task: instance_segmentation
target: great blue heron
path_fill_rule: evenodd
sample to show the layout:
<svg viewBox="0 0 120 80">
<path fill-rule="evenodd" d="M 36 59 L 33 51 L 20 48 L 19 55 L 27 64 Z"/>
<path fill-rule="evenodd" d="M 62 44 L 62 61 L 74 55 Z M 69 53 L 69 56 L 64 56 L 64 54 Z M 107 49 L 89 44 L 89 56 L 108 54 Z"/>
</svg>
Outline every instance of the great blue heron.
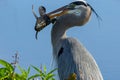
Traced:
<svg viewBox="0 0 120 80">
<path fill-rule="evenodd" d="M 52 22 L 53 22 L 53 25 L 51 33 L 51 38 L 53 49 L 53 55 L 56 60 L 56 61 L 58 68 L 58 73 L 60 80 L 64 80 L 68 78 L 71 74 L 75 73 L 76 75 L 76 80 L 103 80 L 103 78 L 96 62 L 89 52 L 86 49 L 79 41 L 71 37 L 67 37 L 66 34 L 66 30 L 67 30 L 72 27 L 77 26 L 81 26 L 87 23 L 89 20 L 92 11 L 99 17 L 92 7 L 85 1 L 83 0 L 78 0 L 73 2 L 68 5 L 62 7 L 54 11 L 47 14 L 45 13 L 45 9 L 44 7 L 40 7 L 39 10 L 39 14 L 40 12 L 41 17 L 37 17 L 34 11 L 33 12 L 37 20 L 36 23 L 35 28 L 36 32 L 37 30 L 36 35 L 37 36 L 38 31 L 42 30 L 45 27 Z"/>
</svg>

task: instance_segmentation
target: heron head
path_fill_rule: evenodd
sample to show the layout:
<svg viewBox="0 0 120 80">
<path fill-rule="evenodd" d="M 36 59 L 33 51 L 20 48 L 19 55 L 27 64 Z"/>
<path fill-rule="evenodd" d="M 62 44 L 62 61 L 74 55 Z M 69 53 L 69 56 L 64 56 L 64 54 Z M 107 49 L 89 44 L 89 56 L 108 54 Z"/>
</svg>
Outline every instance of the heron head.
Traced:
<svg viewBox="0 0 120 80">
<path fill-rule="evenodd" d="M 89 20 L 92 12 L 94 12 L 98 19 L 101 19 L 94 9 L 93 9 L 91 5 L 89 4 L 84 0 L 75 0 L 75 1 L 58 9 L 52 12 L 48 13 L 49 16 L 51 20 L 55 17 L 61 17 L 61 15 L 63 20 L 62 24 L 64 22 L 69 24 L 69 26 L 71 22 L 71 26 L 81 26 L 87 23 Z"/>
<path fill-rule="evenodd" d="M 60 22 L 66 25 L 68 24 L 68 26 L 80 26 L 86 23 L 86 21 L 87 23 L 89 19 L 92 11 L 91 10 L 91 9 L 88 5 L 86 1 L 82 0 L 77 1 L 79 0 L 75 1 L 71 3 L 56 10 L 50 13 L 49 14 L 50 19 L 54 17 L 62 17 L 62 21 L 61 19 L 62 22 Z"/>
</svg>

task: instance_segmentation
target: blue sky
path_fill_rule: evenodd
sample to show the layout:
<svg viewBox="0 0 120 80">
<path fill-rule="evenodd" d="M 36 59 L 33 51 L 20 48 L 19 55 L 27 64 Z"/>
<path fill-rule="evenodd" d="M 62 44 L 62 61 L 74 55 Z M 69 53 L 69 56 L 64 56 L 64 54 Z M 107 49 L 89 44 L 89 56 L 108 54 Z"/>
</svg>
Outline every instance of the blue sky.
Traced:
<svg viewBox="0 0 120 80">
<path fill-rule="evenodd" d="M 7 62 L 12 62 L 12 55 L 14 55 L 17 51 L 19 54 L 19 63 L 22 67 L 26 68 L 30 65 L 38 66 L 38 67 L 42 64 L 47 66 L 48 70 L 52 68 L 51 64 L 52 62 L 52 50 L 50 34 L 52 25 L 50 25 L 40 32 L 38 36 L 38 40 L 35 39 L 35 33 L 34 29 L 35 21 L 36 21 L 32 13 L 32 3 L 34 6 L 35 11 L 39 16 L 38 11 L 38 7 L 41 5 L 45 6 L 47 10 L 47 12 L 49 12 L 69 3 L 73 1 L 74 0 L 64 0 L 66 1 L 60 0 L 0 0 L 0 59 L 3 59 L 9 61 Z M 118 0 L 87 0 L 89 4 L 91 4 L 98 14 L 101 16 L 102 20 L 99 25 L 96 17 L 93 12 L 90 20 L 87 24 L 82 27 L 75 27 L 66 32 L 68 36 L 71 36 L 77 38 L 89 51 L 94 57 L 96 60 L 100 68 L 104 78 L 104 80 L 119 80 L 120 70 L 120 42 L 120 19 L 119 21 L 120 15 L 120 1 Z"/>
</svg>

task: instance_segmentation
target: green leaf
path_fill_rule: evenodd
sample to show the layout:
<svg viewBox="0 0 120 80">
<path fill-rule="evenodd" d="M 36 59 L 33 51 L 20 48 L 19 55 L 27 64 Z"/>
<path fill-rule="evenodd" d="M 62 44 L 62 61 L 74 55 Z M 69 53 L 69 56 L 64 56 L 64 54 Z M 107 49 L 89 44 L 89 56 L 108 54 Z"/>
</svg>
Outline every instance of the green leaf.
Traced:
<svg viewBox="0 0 120 80">
<path fill-rule="evenodd" d="M 47 66 L 43 66 L 43 70 L 46 75 L 47 70 L 46 67 Z"/>
<path fill-rule="evenodd" d="M 27 71 L 29 75 L 30 71 L 30 66 L 29 66 Z"/>
<path fill-rule="evenodd" d="M 3 76 L 5 76 L 9 74 L 9 70 L 6 68 L 0 68 L 0 77 Z"/>
<path fill-rule="evenodd" d="M 12 65 L 5 61 L 1 59 L 0 60 L 0 64 L 8 69 L 10 73 L 11 72 L 12 73 L 14 69 Z"/>
<path fill-rule="evenodd" d="M 47 80 L 51 79 L 54 80 L 54 78 L 52 78 L 56 75 L 52 73 L 58 69 L 56 68 L 52 70 L 47 74 L 46 78 Z"/>
<path fill-rule="evenodd" d="M 53 72 L 57 70 L 57 68 L 56 68 L 52 70 L 48 73 L 48 75 L 53 73 Z"/>
<path fill-rule="evenodd" d="M 31 65 L 36 71 L 40 73 L 40 75 L 44 75 L 44 74 L 40 69 L 36 67 Z"/>
<path fill-rule="evenodd" d="M 48 76 L 47 74 L 46 80 L 52 79 L 55 75 L 56 74 L 49 74 Z"/>
<path fill-rule="evenodd" d="M 26 79 L 19 74 L 15 73 L 13 79 L 14 80 L 24 80 Z"/>
<path fill-rule="evenodd" d="M 22 74 L 21 73 L 22 78 L 23 76 L 26 80 L 30 72 L 30 68 L 29 66 L 28 70 L 26 70 L 22 68 L 18 65 L 18 68 Z"/>
<path fill-rule="evenodd" d="M 34 75 L 29 77 L 28 80 L 30 80 L 40 76 L 40 74 L 36 74 Z"/>
</svg>

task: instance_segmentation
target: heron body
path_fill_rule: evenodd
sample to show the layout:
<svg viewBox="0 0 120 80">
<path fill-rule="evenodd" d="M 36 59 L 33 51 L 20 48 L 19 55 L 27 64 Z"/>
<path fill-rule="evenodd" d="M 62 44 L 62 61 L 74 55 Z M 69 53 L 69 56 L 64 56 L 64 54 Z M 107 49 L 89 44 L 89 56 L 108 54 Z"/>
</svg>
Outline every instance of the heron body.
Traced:
<svg viewBox="0 0 120 80">
<path fill-rule="evenodd" d="M 76 74 L 76 80 L 103 80 L 103 78 L 96 62 L 92 56 L 80 42 L 76 39 L 71 37 L 67 37 L 66 32 L 69 28 L 76 26 L 82 26 L 88 22 L 90 18 L 92 11 L 94 12 L 93 8 L 83 0 L 81 0 L 73 2 L 68 5 L 50 13 L 48 14 L 50 15 L 46 14 L 50 17 L 51 21 L 53 18 L 52 19 L 53 15 L 56 19 L 53 25 L 51 32 L 51 38 L 53 49 L 53 55 L 56 61 L 56 62 L 58 69 L 58 73 L 60 80 L 64 80 L 68 79 L 68 77 L 72 74 Z M 38 27 L 40 26 L 36 27 L 36 31 L 38 29 L 39 31 L 40 27 Z M 57 10 L 57 13 L 54 12 L 56 12 Z M 37 24 L 39 24 L 38 22 Z M 60 10 L 60 13 L 59 11 Z M 58 13 L 59 12 L 59 15 Z"/>
<path fill-rule="evenodd" d="M 77 76 L 77 80 L 103 80 L 102 77 L 102 76 L 98 67 L 94 59 L 91 55 L 79 41 L 73 38 L 67 37 L 66 34 L 66 30 L 71 27 L 78 25 L 83 25 L 78 22 L 76 22 L 77 21 L 76 15 L 74 15 L 74 18 L 72 14 L 67 15 L 69 14 L 65 15 L 61 17 L 59 17 L 55 24 L 54 24 L 52 29 L 51 36 L 53 48 L 53 53 L 54 57 L 56 60 L 56 61 L 58 68 L 58 72 L 60 79 L 61 80 L 67 79 L 68 78 L 70 74 L 75 73 Z M 73 25 L 73 21 L 74 19 L 75 23 Z M 80 21 L 79 19 L 80 22 L 81 21 L 81 17 L 80 19 L 79 17 Z M 72 16 L 73 18 L 72 20 Z M 71 19 L 68 19 L 69 18 Z"/>
</svg>

